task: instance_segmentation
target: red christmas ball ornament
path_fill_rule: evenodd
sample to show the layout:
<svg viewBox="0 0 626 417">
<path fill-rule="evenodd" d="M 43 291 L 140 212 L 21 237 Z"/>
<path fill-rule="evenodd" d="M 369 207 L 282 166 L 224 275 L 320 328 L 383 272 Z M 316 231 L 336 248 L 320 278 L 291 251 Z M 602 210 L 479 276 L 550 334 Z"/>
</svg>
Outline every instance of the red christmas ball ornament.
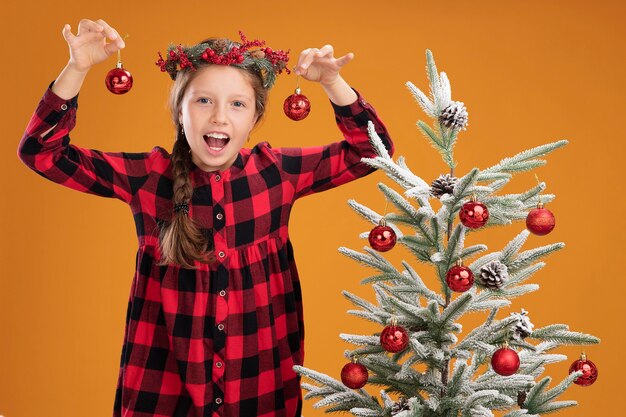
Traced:
<svg viewBox="0 0 626 417">
<path fill-rule="evenodd" d="M 348 363 L 342 368 L 341 375 L 341 379 L 343 384 L 349 388 L 354 389 L 358 389 L 364 387 L 368 380 L 368 373 L 367 368 L 363 365 L 357 362 L 356 356 L 352 362 Z"/>
<path fill-rule="evenodd" d="M 399 352 L 403 350 L 408 346 L 409 338 L 408 334 L 405 328 L 397 325 L 394 318 L 391 325 L 386 326 L 381 333 L 380 337 L 380 341 L 381 345 L 386 351 L 394 353 Z"/>
<path fill-rule="evenodd" d="M 286 115 L 291 119 L 295 121 L 298 121 L 302 120 L 308 116 L 310 112 L 310 101 L 305 95 L 301 94 L 300 88 L 296 88 L 295 93 L 291 95 L 285 99 L 283 108 Z"/>
<path fill-rule="evenodd" d="M 493 355 L 491 359 L 491 365 L 493 370 L 500 375 L 505 376 L 509 376 L 514 374 L 519 368 L 520 364 L 520 360 L 518 354 L 512 349 L 508 348 L 508 344 L 506 342 L 504 347 L 497 350 Z"/>
<path fill-rule="evenodd" d="M 470 201 L 464 204 L 461 209 L 459 214 L 461 223 L 468 228 L 476 229 L 485 225 L 489 218 L 489 212 L 486 206 L 482 203 L 477 201 L 476 196 L 472 196 Z"/>
<path fill-rule="evenodd" d="M 397 237 L 394 231 L 391 227 L 387 226 L 384 218 L 380 220 L 379 225 L 373 228 L 370 232 L 368 238 L 369 243 L 372 248 L 380 252 L 385 252 L 390 250 L 394 247 L 396 243 Z"/>
<path fill-rule="evenodd" d="M 534 234 L 541 236 L 546 235 L 554 229 L 555 225 L 555 217 L 550 210 L 543 208 L 543 204 L 541 202 L 537 204 L 537 208 L 532 209 L 527 215 L 526 222 L 527 229 Z"/>
<path fill-rule="evenodd" d="M 580 359 L 573 362 L 568 370 L 570 374 L 577 371 L 582 371 L 583 375 L 577 378 L 574 383 L 581 386 L 587 386 L 591 385 L 596 381 L 598 374 L 598 369 L 596 365 L 591 361 L 587 359 L 585 353 L 583 353 Z"/>
<path fill-rule="evenodd" d="M 448 286 L 452 291 L 459 292 L 464 292 L 470 289 L 474 282 L 474 276 L 472 270 L 465 266 L 464 267 L 461 259 L 459 259 L 456 265 L 449 269 L 446 275 L 446 282 Z"/>
<path fill-rule="evenodd" d="M 121 61 L 118 61 L 116 68 L 110 70 L 106 76 L 105 80 L 105 84 L 109 91 L 113 93 L 118 95 L 127 93 L 132 87 L 133 83 L 133 78 L 130 72 L 123 68 Z"/>
</svg>

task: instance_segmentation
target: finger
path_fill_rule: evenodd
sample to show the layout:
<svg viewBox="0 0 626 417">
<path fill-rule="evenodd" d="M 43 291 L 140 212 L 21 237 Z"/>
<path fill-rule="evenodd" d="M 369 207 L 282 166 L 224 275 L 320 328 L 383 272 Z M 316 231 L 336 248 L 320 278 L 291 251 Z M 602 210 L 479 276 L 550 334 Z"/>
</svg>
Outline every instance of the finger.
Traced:
<svg viewBox="0 0 626 417">
<path fill-rule="evenodd" d="M 68 43 L 72 41 L 76 36 L 71 32 L 71 27 L 69 24 L 65 24 L 62 30 L 62 34 L 64 38 Z"/>
<path fill-rule="evenodd" d="M 298 60 L 298 62 L 294 68 L 294 72 L 298 75 L 304 75 L 305 71 L 305 70 L 302 65 L 304 62 L 309 53 L 311 52 L 312 48 L 307 48 L 300 53 Z"/>
<path fill-rule="evenodd" d="M 71 45 L 76 46 L 84 45 L 96 41 L 102 41 L 106 38 L 103 32 L 87 31 L 86 33 L 84 29 L 82 34 L 78 33 L 72 40 Z"/>
<path fill-rule="evenodd" d="M 340 67 L 342 67 L 348 63 L 354 58 L 354 54 L 353 53 L 349 53 L 335 60 L 336 64 Z"/>
<path fill-rule="evenodd" d="M 106 22 L 102 19 L 99 19 L 95 22 L 97 23 L 104 28 L 103 29 L 103 30 L 107 37 L 112 40 L 116 39 L 118 35 L 116 31 Z"/>
<path fill-rule="evenodd" d="M 332 45 L 326 44 L 328 45 L 324 45 L 320 50 L 320 56 L 327 57 L 325 56 L 329 56 L 332 57 L 334 52 Z"/>
<path fill-rule="evenodd" d="M 116 42 L 120 40 L 121 38 L 115 29 L 114 29 L 107 23 L 103 20 L 99 19 L 95 22 L 97 23 L 103 27 L 103 30 L 106 36 L 111 40 Z"/>
<path fill-rule="evenodd" d="M 298 58 L 298 63 L 297 61 L 296 67 L 299 67 L 302 63 L 307 54 L 310 52 L 311 48 L 307 48 L 301 52 Z"/>
<path fill-rule="evenodd" d="M 104 28 L 100 25 L 93 21 L 88 19 L 82 19 L 79 23 L 77 36 L 80 36 L 82 33 L 87 32 L 102 32 Z"/>
<path fill-rule="evenodd" d="M 118 31 L 114 29 L 112 30 L 114 30 L 116 35 L 117 35 L 117 39 L 116 41 L 118 45 L 120 48 L 124 48 L 125 47 L 125 43 L 124 39 L 120 36 Z"/>
<path fill-rule="evenodd" d="M 113 54 L 117 53 L 118 50 L 121 49 L 117 42 L 112 42 L 104 45 L 104 48 L 106 52 L 109 56 Z"/>
<path fill-rule="evenodd" d="M 320 52 L 319 49 L 315 48 L 311 48 L 311 49 L 302 60 L 301 64 L 299 66 L 301 70 L 306 71 L 307 71 L 314 59 L 319 56 Z"/>
<path fill-rule="evenodd" d="M 102 38 L 102 33 L 97 31 L 89 31 L 85 32 L 85 25 L 81 28 L 79 25 L 78 34 L 74 35 L 71 31 L 71 26 L 68 24 L 66 24 L 63 29 L 62 33 L 65 39 L 69 46 L 73 49 L 85 43 Z M 89 26 L 88 22 L 86 26 Z"/>
</svg>

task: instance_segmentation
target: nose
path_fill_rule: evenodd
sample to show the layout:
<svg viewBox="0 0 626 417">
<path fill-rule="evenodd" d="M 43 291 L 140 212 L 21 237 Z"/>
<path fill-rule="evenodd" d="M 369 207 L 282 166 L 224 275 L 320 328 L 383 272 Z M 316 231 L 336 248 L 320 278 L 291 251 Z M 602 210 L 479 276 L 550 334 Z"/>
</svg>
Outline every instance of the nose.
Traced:
<svg viewBox="0 0 626 417">
<path fill-rule="evenodd" d="M 214 124 L 224 124 L 226 123 L 225 110 L 222 105 L 218 105 L 213 107 L 213 111 L 211 115 L 210 116 L 210 122 Z"/>
</svg>

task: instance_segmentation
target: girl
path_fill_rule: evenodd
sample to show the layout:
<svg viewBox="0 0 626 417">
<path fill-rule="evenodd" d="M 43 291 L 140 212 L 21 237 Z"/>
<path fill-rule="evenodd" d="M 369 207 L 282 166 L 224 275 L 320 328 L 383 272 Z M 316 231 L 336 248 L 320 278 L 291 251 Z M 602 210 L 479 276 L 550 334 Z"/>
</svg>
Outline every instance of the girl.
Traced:
<svg viewBox="0 0 626 417">
<path fill-rule="evenodd" d="M 352 53 L 335 59 L 331 45 L 303 50 L 294 71 L 309 81 L 318 81 L 328 95 L 344 140 L 322 147 L 273 149 L 266 141 L 249 149 L 243 147 L 249 134 L 263 116 L 269 88 L 286 63 L 286 54 L 261 47 L 259 41 L 211 39 L 190 47 L 180 46 L 156 63 L 174 79 L 170 102 L 176 135 L 171 155 L 159 145 L 144 153 L 106 152 L 71 145 L 69 135 L 75 124 L 78 92 L 89 69 L 125 46 L 118 32 L 102 20 L 81 20 L 76 36 L 66 24 L 62 31 L 71 51 L 67 66 L 45 92 L 19 144 L 18 157 L 39 175 L 78 191 L 119 199 L 129 204 L 135 219 L 139 243 L 128 309 L 113 416 L 163 416 L 288 417 L 301 416 L 300 378 L 291 368 L 303 362 L 304 333 L 300 285 L 287 226 L 292 205 L 297 198 L 332 188 L 368 174 L 374 170 L 359 161 L 374 154 L 366 129 L 370 119 L 391 154 L 394 150 L 386 129 L 371 106 L 340 77 L 339 69 L 353 58 Z"/>
</svg>

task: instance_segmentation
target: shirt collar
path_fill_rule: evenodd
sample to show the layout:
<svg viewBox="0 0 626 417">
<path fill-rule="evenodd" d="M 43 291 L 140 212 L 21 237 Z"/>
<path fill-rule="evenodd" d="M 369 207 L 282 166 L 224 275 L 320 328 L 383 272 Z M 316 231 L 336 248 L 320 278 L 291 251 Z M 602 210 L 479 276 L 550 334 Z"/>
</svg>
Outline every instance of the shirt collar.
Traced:
<svg viewBox="0 0 626 417">
<path fill-rule="evenodd" d="M 196 165 L 192 163 L 193 167 L 192 172 L 196 175 L 200 177 L 211 178 L 219 174 L 223 178 L 228 178 L 237 174 L 244 169 L 244 164 L 241 149 L 232 165 L 228 168 L 222 171 L 218 170 L 214 171 L 205 171 Z"/>
</svg>

